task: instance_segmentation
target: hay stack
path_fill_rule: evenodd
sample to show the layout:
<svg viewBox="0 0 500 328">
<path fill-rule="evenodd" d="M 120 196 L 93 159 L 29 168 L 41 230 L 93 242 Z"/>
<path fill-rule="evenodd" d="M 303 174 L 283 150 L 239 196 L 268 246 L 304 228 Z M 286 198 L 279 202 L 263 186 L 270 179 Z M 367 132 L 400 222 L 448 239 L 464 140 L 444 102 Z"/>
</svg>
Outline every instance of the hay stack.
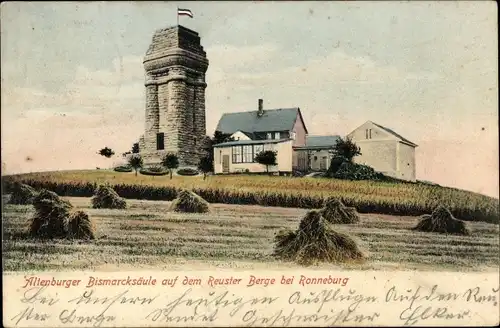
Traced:
<svg viewBox="0 0 500 328">
<path fill-rule="evenodd" d="M 187 190 L 183 190 L 178 193 L 177 198 L 173 201 L 170 207 L 170 211 L 180 212 L 197 213 L 206 213 L 210 211 L 209 203 L 199 196 L 193 192 Z"/>
<path fill-rule="evenodd" d="M 97 208 L 120 209 L 126 209 L 126 201 L 117 194 L 114 189 L 109 186 L 100 185 L 96 191 L 91 201 L 93 208 Z"/>
<path fill-rule="evenodd" d="M 68 231 L 68 235 L 70 238 L 81 239 L 95 239 L 95 228 L 92 221 L 91 221 L 89 215 L 82 211 L 78 211 L 71 214 L 70 217 Z"/>
<path fill-rule="evenodd" d="M 326 202 L 324 208 L 319 213 L 329 222 L 335 224 L 354 224 L 359 222 L 360 220 L 359 216 L 355 208 L 351 207 L 346 207 L 340 200 L 333 198 L 329 198 Z"/>
<path fill-rule="evenodd" d="M 11 194 L 9 202 L 10 204 L 25 205 L 32 204 L 34 199 L 36 195 L 36 193 L 35 189 L 28 185 L 17 182 L 12 186 Z"/>
<path fill-rule="evenodd" d="M 54 192 L 44 189 L 42 189 L 35 197 L 33 201 L 33 204 L 38 203 L 42 200 L 49 200 L 64 204 L 69 208 L 73 208 L 70 202 L 61 198 L 61 197 Z"/>
<path fill-rule="evenodd" d="M 296 261 L 300 264 L 306 265 L 311 264 L 317 261 L 337 263 L 336 262 L 358 261 L 363 259 L 364 255 L 359 249 L 356 243 L 351 237 L 337 232 L 331 229 L 326 221 L 321 215 L 319 211 L 314 210 L 308 212 L 299 225 L 299 229 L 295 231 L 282 231 L 275 236 L 275 248 L 274 255 L 282 259 Z"/>
<path fill-rule="evenodd" d="M 433 232 L 450 234 L 454 234 L 467 235 L 470 233 L 466 225 L 463 221 L 454 218 L 450 211 L 446 208 L 442 206 L 438 206 L 431 215 L 424 215 L 420 221 L 414 229 L 415 230 L 426 232 Z"/>
<path fill-rule="evenodd" d="M 65 202 L 48 199 L 38 199 L 34 201 L 35 213 L 30 225 L 30 234 L 32 237 L 36 237 L 44 239 L 65 238 L 68 232 L 69 214 L 70 207 Z"/>
<path fill-rule="evenodd" d="M 83 212 L 79 211 L 71 213 L 73 206 L 67 201 L 60 198 L 56 193 L 47 190 L 43 190 L 34 198 L 33 203 L 35 210 L 35 214 L 31 221 L 29 229 L 29 234 L 33 237 L 45 239 L 71 238 L 86 239 L 94 239 L 94 229 L 89 217 Z"/>
</svg>

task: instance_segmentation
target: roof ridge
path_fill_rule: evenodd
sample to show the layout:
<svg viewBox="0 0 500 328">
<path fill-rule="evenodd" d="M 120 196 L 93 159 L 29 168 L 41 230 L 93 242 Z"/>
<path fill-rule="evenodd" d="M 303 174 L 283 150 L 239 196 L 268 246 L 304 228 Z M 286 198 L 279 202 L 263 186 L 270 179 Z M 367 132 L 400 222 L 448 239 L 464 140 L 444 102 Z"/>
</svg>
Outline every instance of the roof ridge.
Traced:
<svg viewBox="0 0 500 328">
<path fill-rule="evenodd" d="M 411 144 L 416 145 L 415 143 L 407 139 L 401 135 L 390 128 L 388 128 L 372 121 L 368 121 L 370 122 L 376 126 L 382 129 L 403 141 Z"/>
</svg>

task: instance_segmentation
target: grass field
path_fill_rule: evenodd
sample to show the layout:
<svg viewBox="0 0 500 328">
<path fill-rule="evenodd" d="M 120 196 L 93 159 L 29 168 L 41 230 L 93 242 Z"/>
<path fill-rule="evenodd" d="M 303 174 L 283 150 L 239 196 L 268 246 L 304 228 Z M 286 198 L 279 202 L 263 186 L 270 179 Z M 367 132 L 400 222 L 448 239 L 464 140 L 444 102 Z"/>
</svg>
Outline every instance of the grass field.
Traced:
<svg viewBox="0 0 500 328">
<path fill-rule="evenodd" d="M 32 206 L 4 205 L 3 214 L 3 251 L 4 271 L 37 270 L 117 270 L 164 269 L 173 270 L 227 268 L 256 269 L 277 269 L 298 268 L 297 264 L 279 262 L 271 257 L 273 236 L 280 228 L 287 227 L 296 229 L 302 215 L 306 213 L 305 209 L 215 204 L 211 214 L 186 214 L 166 212 L 170 202 L 162 201 L 128 200 L 129 210 L 99 210 L 90 208 L 90 198 L 68 198 L 76 208 L 89 213 L 95 222 L 97 229 L 97 239 L 93 241 L 69 241 L 43 242 L 15 237 L 25 229 L 33 211 Z M 408 270 L 498 271 L 499 259 L 499 225 L 480 222 L 467 222 L 472 232 L 470 236 L 456 236 L 416 232 L 408 230 L 416 224 L 418 218 L 385 215 L 363 214 L 360 225 L 335 225 L 335 229 L 353 235 L 368 254 L 368 260 L 365 264 L 323 265 L 315 267 L 319 269 Z"/>
<path fill-rule="evenodd" d="M 401 215 L 416 215 L 429 214 L 438 205 L 446 205 L 457 218 L 468 221 L 481 221 L 498 223 L 500 216 L 498 199 L 466 191 L 449 188 L 419 184 L 360 181 L 351 181 L 321 178 L 304 178 L 257 176 L 212 176 L 204 180 L 200 177 L 175 176 L 171 181 L 168 176 L 148 176 L 131 173 L 120 173 L 109 170 L 90 170 L 86 171 L 68 171 L 35 173 L 4 177 L 5 181 L 18 180 L 38 188 L 45 188 L 66 196 L 79 196 L 90 197 L 98 184 L 110 183 L 122 197 L 131 199 L 172 200 L 180 188 L 193 190 L 208 201 L 212 203 L 241 204 L 288 207 L 311 208 L 320 207 L 324 199 L 330 196 L 339 197 L 346 205 L 356 207 L 359 212 Z"/>
</svg>

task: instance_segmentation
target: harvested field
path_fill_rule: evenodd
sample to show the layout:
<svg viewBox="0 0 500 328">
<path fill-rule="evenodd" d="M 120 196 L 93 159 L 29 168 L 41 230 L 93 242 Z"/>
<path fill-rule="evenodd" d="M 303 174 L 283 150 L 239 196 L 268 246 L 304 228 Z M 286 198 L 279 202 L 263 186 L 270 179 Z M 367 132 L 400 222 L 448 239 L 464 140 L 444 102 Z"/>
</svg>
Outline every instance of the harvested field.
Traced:
<svg viewBox="0 0 500 328">
<path fill-rule="evenodd" d="M 29 205 L 5 205 L 3 213 L 4 234 L 3 239 L 4 271 L 37 270 L 110 270 L 167 269 L 171 270 L 227 268 L 264 269 L 274 269 L 299 268 L 298 264 L 277 261 L 273 256 L 273 240 L 276 233 L 283 228 L 296 229 L 307 210 L 301 209 L 239 205 L 212 204 L 212 213 L 197 214 L 167 212 L 172 202 L 128 200 L 128 210 L 110 209 L 93 209 L 90 198 L 65 198 L 73 204 L 75 210 L 82 210 L 90 215 L 96 227 L 95 240 L 57 240 L 48 242 L 25 239 L 19 237 L 33 213 L 33 207 Z M 360 222 L 355 225 L 333 225 L 335 230 L 352 236 L 361 242 L 360 246 L 369 253 L 366 262 L 361 264 L 320 264 L 309 269 L 321 268 L 376 270 L 412 270 L 497 271 L 499 263 L 499 225 L 480 222 L 467 222 L 471 235 L 461 236 L 411 231 L 420 218 L 372 214 L 360 214 Z"/>
</svg>

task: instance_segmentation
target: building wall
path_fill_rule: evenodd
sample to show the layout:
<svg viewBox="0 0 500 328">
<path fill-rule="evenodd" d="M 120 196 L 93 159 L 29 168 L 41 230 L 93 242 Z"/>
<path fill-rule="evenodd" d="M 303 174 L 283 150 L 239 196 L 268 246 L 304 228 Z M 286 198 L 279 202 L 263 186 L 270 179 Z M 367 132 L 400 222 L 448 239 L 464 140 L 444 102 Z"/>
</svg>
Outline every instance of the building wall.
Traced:
<svg viewBox="0 0 500 328">
<path fill-rule="evenodd" d="M 238 131 L 236 132 L 230 136 L 233 137 L 235 141 L 240 140 L 250 140 L 250 138 L 245 134 L 240 131 Z"/>
<path fill-rule="evenodd" d="M 393 177 L 397 177 L 397 149 L 398 141 L 388 140 L 367 140 L 355 142 L 360 147 L 362 155 L 357 156 L 354 158 L 354 162 L 360 164 L 367 165 L 371 167 L 375 170 Z"/>
<path fill-rule="evenodd" d="M 305 146 L 306 144 L 306 130 L 303 121 L 301 120 L 299 115 L 297 115 L 297 117 L 296 121 L 292 130 L 292 132 L 295 132 L 296 136 L 296 137 L 293 143 L 293 146 Z"/>
<path fill-rule="evenodd" d="M 229 173 L 243 172 L 247 169 L 252 173 L 266 172 L 266 166 L 258 163 L 232 163 L 232 147 L 214 147 L 214 168 L 215 174 L 219 174 L 223 173 L 222 158 L 225 154 L 229 156 Z M 271 144 L 264 144 L 264 151 L 268 150 L 277 151 L 277 161 L 278 165 L 269 167 L 269 172 L 292 172 L 292 140 L 289 141 Z"/>
<path fill-rule="evenodd" d="M 399 149 L 398 154 L 398 178 L 412 181 L 416 181 L 416 168 L 415 151 L 415 147 L 410 146 L 401 142 L 397 144 Z"/>
<path fill-rule="evenodd" d="M 321 169 L 321 158 L 326 157 L 326 171 L 329 167 L 331 162 L 332 154 L 327 150 L 314 150 L 310 152 L 310 158 L 311 156 L 310 163 L 310 169 L 316 171 L 322 170 Z"/>
<path fill-rule="evenodd" d="M 370 122 L 367 122 L 353 131 L 348 135 L 352 140 L 357 142 L 364 140 L 379 140 L 381 139 L 398 140 L 397 138 L 376 126 Z M 366 136 L 366 130 L 371 130 L 371 138 L 367 139 Z"/>
</svg>

